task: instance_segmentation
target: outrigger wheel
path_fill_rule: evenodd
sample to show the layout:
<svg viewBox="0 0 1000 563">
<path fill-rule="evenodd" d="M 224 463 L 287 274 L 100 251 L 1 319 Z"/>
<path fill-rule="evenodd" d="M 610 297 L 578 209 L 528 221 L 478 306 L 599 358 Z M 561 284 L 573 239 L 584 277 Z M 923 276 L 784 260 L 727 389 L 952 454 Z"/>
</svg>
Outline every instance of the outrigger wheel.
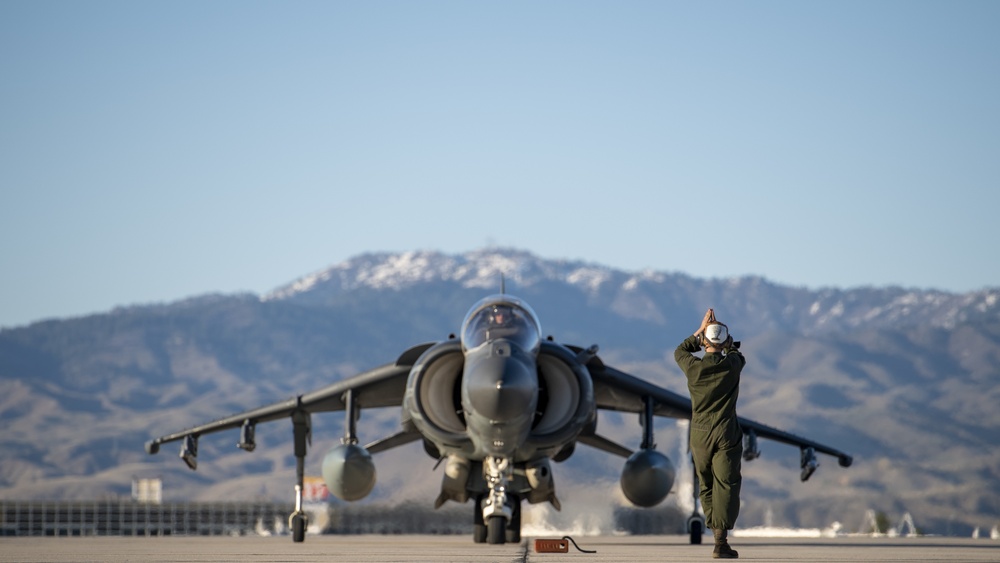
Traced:
<svg viewBox="0 0 1000 563">
<path fill-rule="evenodd" d="M 700 517 L 693 517 L 688 520 L 688 525 L 690 533 L 690 544 L 695 545 L 699 545 L 702 543 L 702 539 L 704 528 L 704 523 Z"/>
<path fill-rule="evenodd" d="M 692 470 L 693 482 L 692 490 L 693 494 L 692 505 L 694 507 L 691 515 L 687 520 L 687 528 L 690 534 L 690 544 L 699 546 L 702 542 L 702 538 L 705 528 L 705 518 L 698 512 L 699 494 L 699 483 L 697 473 Z M 694 467 L 694 462 L 693 457 L 691 459 L 692 467 Z"/>
<path fill-rule="evenodd" d="M 303 542 L 305 538 L 307 516 L 303 513 L 293 513 L 290 517 L 290 525 L 294 542 Z"/>
</svg>

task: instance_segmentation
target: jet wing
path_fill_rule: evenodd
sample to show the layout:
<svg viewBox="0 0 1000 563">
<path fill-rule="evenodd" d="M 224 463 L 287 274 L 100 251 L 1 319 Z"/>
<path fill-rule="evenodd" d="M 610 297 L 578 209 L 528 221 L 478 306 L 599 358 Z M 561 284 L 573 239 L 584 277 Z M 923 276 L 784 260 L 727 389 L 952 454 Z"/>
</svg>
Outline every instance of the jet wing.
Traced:
<svg viewBox="0 0 1000 563">
<path fill-rule="evenodd" d="M 691 403 L 688 397 L 678 394 L 606 365 L 596 356 L 587 363 L 588 369 L 592 375 L 597 408 L 616 411 L 640 413 L 644 411 L 647 398 L 653 401 L 653 415 L 691 420 Z M 808 439 L 741 417 L 737 418 L 745 435 L 751 435 L 798 447 L 804 451 L 809 448 L 838 458 L 838 463 L 845 468 L 852 464 L 852 457 L 844 452 Z"/>
<path fill-rule="evenodd" d="M 425 344 L 408 349 L 395 361 L 316 390 L 285 400 L 228 416 L 220 419 L 175 433 L 166 435 L 147 442 L 146 447 L 148 453 L 155 453 L 161 444 L 235 428 L 240 428 L 246 423 L 254 424 L 288 418 L 299 412 L 306 415 L 318 412 L 343 411 L 346 407 L 348 390 L 357 409 L 401 406 L 409 372 L 416 360 L 432 344 Z M 385 440 L 379 451 L 417 439 L 407 432 L 405 438 L 401 434 Z"/>
<path fill-rule="evenodd" d="M 587 365 L 593 379 L 596 406 L 600 409 L 628 412 L 644 412 L 646 397 L 653 398 L 653 415 L 684 419 L 691 419 L 691 402 L 688 398 L 606 365 L 595 356 Z"/>
</svg>

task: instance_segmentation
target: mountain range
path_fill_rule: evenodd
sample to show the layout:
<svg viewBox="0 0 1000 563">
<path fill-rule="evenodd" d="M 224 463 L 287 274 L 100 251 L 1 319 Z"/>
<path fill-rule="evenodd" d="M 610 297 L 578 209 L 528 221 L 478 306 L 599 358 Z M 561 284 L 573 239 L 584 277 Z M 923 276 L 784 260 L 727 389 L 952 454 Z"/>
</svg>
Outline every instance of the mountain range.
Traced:
<svg viewBox="0 0 1000 563">
<path fill-rule="evenodd" d="M 741 525 L 828 526 L 839 520 L 847 530 L 862 528 L 869 508 L 898 520 L 908 513 L 925 532 L 964 534 L 1000 521 L 1000 287 L 964 293 L 895 287 L 819 288 L 788 287 L 754 276 L 706 280 L 675 272 L 627 272 L 588 262 L 544 259 L 519 249 L 488 248 L 457 255 L 429 251 L 365 254 L 298 279 L 267 294 L 205 295 L 172 303 L 119 308 L 106 313 L 0 329 L 0 499 L 94 499 L 128 495 L 133 477 L 162 477 L 165 500 L 290 500 L 294 471 L 290 424 L 275 423 L 257 428 L 258 449 L 250 455 L 235 448 L 236 436 L 225 433 L 201 438 L 199 471 L 191 472 L 170 451 L 148 457 L 142 447 L 149 438 L 301 393 L 393 360 L 410 345 L 443 339 L 458 331 L 466 310 L 481 297 L 505 289 L 529 302 L 541 318 L 543 332 L 561 343 L 598 346 L 604 362 L 677 392 L 687 393 L 683 377 L 673 360 L 674 347 L 695 329 L 710 305 L 739 341 L 747 358 L 738 409 L 742 416 L 834 446 L 855 456 L 854 466 L 842 469 L 829 457 L 807 483 L 798 482 L 798 450 L 763 441 L 761 458 L 745 464 Z M 584 447 L 553 469 L 566 514 L 623 502 L 617 483 L 623 460 Z M 368 503 L 415 501 L 433 503 L 442 476 L 418 444 L 376 455 L 379 481 Z M 307 472 L 318 476 L 322 453 L 340 441 L 342 414 L 316 416 Z M 399 427 L 398 409 L 365 410 L 358 428 L 362 443 L 381 438 Z M 599 432 L 635 448 L 643 436 L 637 419 L 612 413 L 600 416 Z M 671 420 L 659 420 L 656 429 L 657 446 L 683 467 L 683 428 Z M 686 502 L 685 494 L 666 502 Z"/>
</svg>

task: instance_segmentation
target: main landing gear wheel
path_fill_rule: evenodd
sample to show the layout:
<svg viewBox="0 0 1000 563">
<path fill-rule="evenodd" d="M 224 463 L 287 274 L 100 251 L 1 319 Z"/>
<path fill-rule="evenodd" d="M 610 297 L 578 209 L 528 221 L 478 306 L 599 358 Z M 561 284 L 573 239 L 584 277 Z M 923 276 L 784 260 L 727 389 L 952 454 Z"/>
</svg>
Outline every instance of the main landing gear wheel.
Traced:
<svg viewBox="0 0 1000 563">
<path fill-rule="evenodd" d="M 487 543 L 490 544 L 504 544 L 506 537 L 506 519 L 502 516 L 490 516 L 487 527 L 488 532 Z"/>
<path fill-rule="evenodd" d="M 487 528 L 484 522 L 482 512 L 482 496 L 477 496 L 473 505 L 474 518 L 473 535 L 473 539 L 474 543 L 485 543 L 487 539 Z"/>
<path fill-rule="evenodd" d="M 513 502 L 511 519 L 507 526 L 505 533 L 505 538 L 507 543 L 520 543 L 521 539 L 521 503 L 517 496 L 509 495 Z"/>
</svg>

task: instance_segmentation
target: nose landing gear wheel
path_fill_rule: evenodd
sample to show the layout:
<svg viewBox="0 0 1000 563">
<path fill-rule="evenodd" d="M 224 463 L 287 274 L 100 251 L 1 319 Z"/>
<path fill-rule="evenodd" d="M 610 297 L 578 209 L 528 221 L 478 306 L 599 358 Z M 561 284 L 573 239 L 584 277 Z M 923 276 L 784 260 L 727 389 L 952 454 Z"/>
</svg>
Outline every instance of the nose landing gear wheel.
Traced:
<svg viewBox="0 0 1000 563">
<path fill-rule="evenodd" d="M 506 537 L 506 522 L 504 516 L 490 516 L 487 527 L 488 533 L 487 544 L 504 544 Z"/>
</svg>

